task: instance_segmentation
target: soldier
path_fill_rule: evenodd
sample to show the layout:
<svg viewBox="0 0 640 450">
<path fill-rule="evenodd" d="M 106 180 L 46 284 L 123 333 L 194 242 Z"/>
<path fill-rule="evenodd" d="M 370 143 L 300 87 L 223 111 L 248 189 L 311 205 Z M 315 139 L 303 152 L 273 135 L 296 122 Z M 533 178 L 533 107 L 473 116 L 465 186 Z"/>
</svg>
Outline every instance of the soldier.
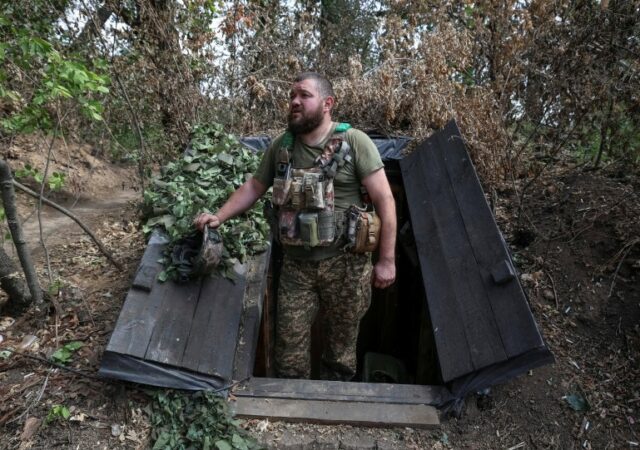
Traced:
<svg viewBox="0 0 640 450">
<path fill-rule="evenodd" d="M 349 381 L 356 373 L 356 346 L 359 324 L 370 304 L 371 286 L 384 289 L 394 282 L 396 274 L 395 259 L 396 216 L 394 199 L 377 149 L 366 134 L 349 126 L 333 122 L 331 115 L 335 97 L 332 85 L 324 76 L 314 72 L 305 72 L 295 78 L 290 93 L 287 131 L 275 139 L 264 155 L 257 172 L 235 192 L 215 214 L 202 213 L 193 221 L 200 230 L 206 225 L 213 228 L 247 210 L 273 185 L 272 199 L 278 218 L 277 235 L 283 247 L 284 257 L 278 292 L 275 357 L 277 376 L 288 378 L 310 378 L 310 357 L 311 326 L 320 307 L 324 312 L 324 346 L 322 356 L 322 378 Z M 363 191 L 367 194 L 379 218 L 379 239 L 375 235 L 375 219 L 365 240 L 379 241 L 379 259 L 372 268 L 371 252 L 359 253 L 344 249 L 347 243 L 354 248 L 354 237 L 367 223 L 359 224 L 357 231 L 353 219 L 361 210 L 351 206 L 364 207 Z"/>
</svg>

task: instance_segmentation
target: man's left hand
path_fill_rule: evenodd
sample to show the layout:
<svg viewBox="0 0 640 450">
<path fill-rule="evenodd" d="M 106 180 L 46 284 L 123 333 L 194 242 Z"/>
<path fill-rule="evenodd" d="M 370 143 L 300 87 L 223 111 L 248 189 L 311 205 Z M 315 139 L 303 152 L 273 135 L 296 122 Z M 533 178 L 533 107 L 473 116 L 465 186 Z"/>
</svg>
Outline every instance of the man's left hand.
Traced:
<svg viewBox="0 0 640 450">
<path fill-rule="evenodd" d="M 395 261 L 391 260 L 379 260 L 375 265 L 373 269 L 373 286 L 376 288 L 383 289 L 391 285 L 395 281 L 396 273 Z"/>
</svg>

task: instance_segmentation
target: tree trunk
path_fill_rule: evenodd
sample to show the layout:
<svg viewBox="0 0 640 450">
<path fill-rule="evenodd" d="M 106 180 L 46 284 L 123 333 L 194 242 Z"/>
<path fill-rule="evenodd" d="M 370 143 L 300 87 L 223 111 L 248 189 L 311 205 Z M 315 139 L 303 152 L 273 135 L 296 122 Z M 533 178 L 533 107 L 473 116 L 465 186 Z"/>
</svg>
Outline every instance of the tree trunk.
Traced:
<svg viewBox="0 0 640 450">
<path fill-rule="evenodd" d="M 15 263 L 0 246 L 0 288 L 8 294 L 9 298 L 9 302 L 6 308 L 13 313 L 18 314 L 24 311 L 31 304 L 32 298 L 27 287 L 22 278 Z"/>
<path fill-rule="evenodd" d="M 31 296 L 31 300 L 38 304 L 42 303 L 43 298 L 42 293 L 32 261 L 23 236 L 21 227 L 17 216 L 15 194 L 11 172 L 6 162 L 0 159 L 0 180 L 2 200 L 4 207 L 8 225 L 18 254 Z M 4 288 L 4 283 L 1 287 Z"/>
</svg>

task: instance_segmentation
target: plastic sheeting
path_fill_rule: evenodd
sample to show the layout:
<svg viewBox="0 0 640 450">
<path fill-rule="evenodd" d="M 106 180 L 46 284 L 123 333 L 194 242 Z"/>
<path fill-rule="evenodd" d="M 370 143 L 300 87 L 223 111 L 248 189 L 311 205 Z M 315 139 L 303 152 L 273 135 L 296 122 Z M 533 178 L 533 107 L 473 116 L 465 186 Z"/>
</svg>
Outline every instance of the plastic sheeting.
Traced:
<svg viewBox="0 0 640 450">
<path fill-rule="evenodd" d="M 403 151 L 413 138 L 402 136 L 385 136 L 375 132 L 367 133 L 377 147 L 383 161 L 400 160 L 403 156 Z M 267 136 L 248 136 L 240 139 L 241 143 L 255 152 L 261 152 L 266 150 L 271 143 L 271 138 Z"/>
<path fill-rule="evenodd" d="M 453 381 L 449 385 L 451 393 L 451 397 L 443 402 L 439 407 L 445 413 L 456 416 L 460 416 L 462 412 L 466 396 L 479 392 L 496 385 L 501 384 L 529 371 L 545 365 L 551 364 L 555 362 L 555 358 L 548 349 L 545 347 L 533 350 L 504 362 L 486 368 Z"/>
<path fill-rule="evenodd" d="M 262 136 L 249 136 L 240 138 L 240 141 L 242 144 L 255 152 L 261 152 L 266 150 L 271 143 L 271 137 L 264 135 Z"/>
<path fill-rule="evenodd" d="M 164 365 L 151 361 L 147 361 L 128 355 L 118 354 L 111 352 L 104 353 L 98 375 L 107 378 L 117 379 L 131 382 L 162 387 L 189 390 L 218 390 L 224 387 L 230 381 L 220 377 L 208 376 L 188 371 L 184 369 Z"/>
</svg>

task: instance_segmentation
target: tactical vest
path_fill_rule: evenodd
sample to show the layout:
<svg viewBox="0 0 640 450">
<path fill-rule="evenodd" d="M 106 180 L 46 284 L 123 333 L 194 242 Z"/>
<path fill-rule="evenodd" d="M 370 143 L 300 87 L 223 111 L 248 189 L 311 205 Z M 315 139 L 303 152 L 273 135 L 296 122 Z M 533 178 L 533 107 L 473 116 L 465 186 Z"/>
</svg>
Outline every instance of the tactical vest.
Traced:
<svg viewBox="0 0 640 450">
<path fill-rule="evenodd" d="M 301 169 L 293 168 L 292 157 L 295 138 L 288 130 L 283 137 L 277 159 L 276 174 L 273 185 L 272 203 L 276 206 L 278 215 L 278 232 L 280 241 L 283 245 L 313 247 L 330 246 L 338 238 L 337 227 L 343 215 L 337 216 L 334 206 L 334 179 L 339 169 L 352 159 L 350 147 L 345 139 L 345 133 L 351 126 L 345 123 L 341 123 L 336 126 L 334 133 L 328 140 L 322 152 L 316 159 L 313 167 Z"/>
</svg>

